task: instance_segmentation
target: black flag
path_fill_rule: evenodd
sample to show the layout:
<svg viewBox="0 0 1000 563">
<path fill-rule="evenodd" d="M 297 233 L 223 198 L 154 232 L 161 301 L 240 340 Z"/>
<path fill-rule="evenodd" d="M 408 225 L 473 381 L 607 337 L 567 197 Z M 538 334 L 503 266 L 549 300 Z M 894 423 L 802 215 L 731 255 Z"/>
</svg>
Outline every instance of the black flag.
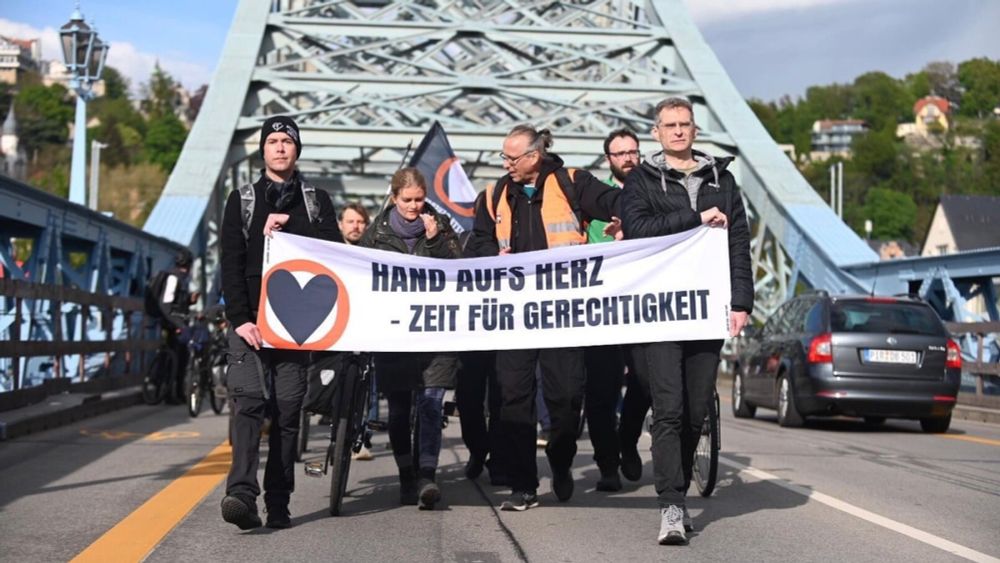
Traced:
<svg viewBox="0 0 1000 563">
<path fill-rule="evenodd" d="M 421 142 L 410 161 L 409 165 L 418 169 L 424 177 L 428 185 L 427 201 L 439 212 L 448 216 L 457 235 L 472 229 L 474 213 L 474 204 L 477 194 L 460 164 L 449 143 L 443 127 L 436 121 Z"/>
</svg>

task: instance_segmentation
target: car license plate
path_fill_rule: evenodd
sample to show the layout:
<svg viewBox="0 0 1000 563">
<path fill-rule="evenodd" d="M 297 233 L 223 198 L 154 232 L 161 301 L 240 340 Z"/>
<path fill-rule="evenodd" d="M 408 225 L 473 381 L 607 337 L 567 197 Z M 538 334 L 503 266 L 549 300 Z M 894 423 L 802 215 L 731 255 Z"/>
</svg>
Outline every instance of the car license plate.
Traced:
<svg viewBox="0 0 1000 563">
<path fill-rule="evenodd" d="M 917 362 L 917 352 L 913 351 L 872 349 L 863 349 L 862 356 L 865 362 L 870 363 L 882 363 L 905 364 L 915 365 Z"/>
</svg>

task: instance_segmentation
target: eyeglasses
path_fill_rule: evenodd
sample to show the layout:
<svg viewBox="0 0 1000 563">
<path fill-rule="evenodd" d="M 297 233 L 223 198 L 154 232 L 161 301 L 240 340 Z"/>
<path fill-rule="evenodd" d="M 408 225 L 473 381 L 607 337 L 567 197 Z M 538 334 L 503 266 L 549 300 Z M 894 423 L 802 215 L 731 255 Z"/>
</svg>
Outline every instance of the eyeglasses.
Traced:
<svg viewBox="0 0 1000 563">
<path fill-rule="evenodd" d="M 607 153 L 608 157 L 621 158 L 628 157 L 641 158 L 641 153 L 637 150 L 625 150 L 627 151 L 622 151 Z"/>
<path fill-rule="evenodd" d="M 513 166 L 522 158 L 527 155 L 537 151 L 533 149 L 527 151 L 516 157 L 512 157 L 502 152 L 498 153 L 501 160 L 508 163 Z"/>
<path fill-rule="evenodd" d="M 667 130 L 674 129 L 687 129 L 692 128 L 693 122 L 689 121 L 680 122 L 662 123 L 656 125 L 656 127 Z"/>
</svg>

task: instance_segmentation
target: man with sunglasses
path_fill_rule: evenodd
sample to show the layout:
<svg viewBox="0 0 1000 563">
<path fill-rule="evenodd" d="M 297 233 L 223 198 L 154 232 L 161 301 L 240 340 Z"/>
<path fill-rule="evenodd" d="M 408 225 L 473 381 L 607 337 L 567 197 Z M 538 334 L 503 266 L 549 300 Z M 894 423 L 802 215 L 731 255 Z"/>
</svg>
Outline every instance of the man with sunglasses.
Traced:
<svg viewBox="0 0 1000 563">
<path fill-rule="evenodd" d="M 476 208 L 473 238 L 478 240 L 478 256 L 534 251 L 587 243 L 586 223 L 594 219 L 608 221 L 607 234 L 612 236 L 619 231 L 618 201 L 621 191 L 598 180 L 587 171 L 567 169 L 559 156 L 549 152 L 553 138 L 547 129 L 539 131 L 528 124 L 513 128 L 504 141 L 500 157 L 507 174 L 489 189 Z M 582 405 L 585 380 L 583 348 L 503 350 L 497 352 L 496 367 L 501 396 L 501 435 L 506 442 L 507 476 L 513 493 L 501 506 L 501 510 L 520 511 L 537 506 L 538 473 L 536 459 L 536 365 L 541 369 L 543 396 L 553 424 L 546 450 L 553 476 L 552 489 L 558 499 L 565 502 L 572 496 L 574 486 L 571 469 L 576 450 L 576 434 Z"/>
</svg>

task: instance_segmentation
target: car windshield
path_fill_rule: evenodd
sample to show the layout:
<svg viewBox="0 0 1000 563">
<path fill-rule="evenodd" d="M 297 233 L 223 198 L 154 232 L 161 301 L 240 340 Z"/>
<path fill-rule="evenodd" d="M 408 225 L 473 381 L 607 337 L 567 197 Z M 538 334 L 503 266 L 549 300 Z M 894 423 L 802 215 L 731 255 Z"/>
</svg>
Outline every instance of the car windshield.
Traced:
<svg viewBox="0 0 1000 563">
<path fill-rule="evenodd" d="M 946 335 L 945 329 L 934 311 L 928 306 L 917 303 L 886 301 L 857 300 L 859 301 L 838 301 L 833 303 L 831 310 L 831 327 L 833 332 L 912 334 L 940 336 Z"/>
</svg>

